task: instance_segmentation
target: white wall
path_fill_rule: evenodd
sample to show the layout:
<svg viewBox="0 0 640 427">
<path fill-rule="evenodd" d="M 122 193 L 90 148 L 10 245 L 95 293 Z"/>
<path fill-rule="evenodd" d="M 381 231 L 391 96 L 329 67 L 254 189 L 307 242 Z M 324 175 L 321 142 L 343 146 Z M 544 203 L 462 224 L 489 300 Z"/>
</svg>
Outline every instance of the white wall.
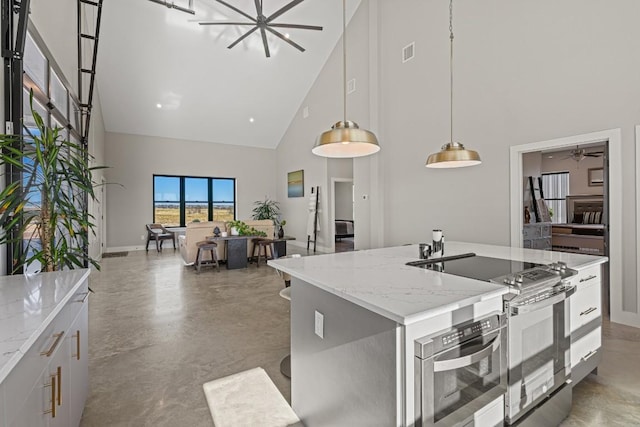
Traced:
<svg viewBox="0 0 640 427">
<path fill-rule="evenodd" d="M 448 239 L 504 245 L 510 244 L 509 147 L 608 129 L 622 128 L 622 150 L 628 154 L 622 162 L 623 194 L 623 270 L 625 299 L 637 301 L 636 250 L 634 127 L 640 120 L 640 28 L 636 22 L 640 12 L 640 1 L 617 0 L 614 7 L 609 0 L 582 0 L 519 2 L 504 0 L 456 0 L 454 7 L 455 54 L 454 139 L 480 152 L 484 164 L 471 168 L 448 170 L 425 169 L 424 160 L 449 140 L 449 2 L 427 2 L 420 0 L 397 2 L 370 0 L 362 5 L 356 17 L 369 7 L 370 21 L 376 28 L 350 25 L 351 34 L 358 30 L 370 35 L 369 59 L 360 58 L 361 51 L 350 50 L 349 64 L 368 64 L 370 81 L 367 105 L 373 106 L 368 116 L 360 104 L 353 110 L 362 125 L 373 119 L 383 151 L 369 159 L 354 159 L 354 181 L 356 188 L 356 217 L 359 211 L 383 219 L 384 237 L 370 246 L 389 246 L 424 240 L 432 228 L 443 228 Z M 279 170 L 314 167 L 322 160 L 313 160 L 309 151 L 313 138 L 326 127 L 332 112 L 340 110 L 337 66 L 334 52 L 306 99 L 313 115 L 305 122 L 297 116 L 278 149 Z M 373 219 L 368 223 L 356 220 L 356 234 L 374 236 L 380 229 Z M 415 41 L 416 58 L 406 63 L 401 62 L 402 48 Z M 382 195 L 375 205 L 371 199 Z M 294 209 L 305 210 L 304 203 Z"/>
<path fill-rule="evenodd" d="M 266 197 L 275 198 L 276 190 L 276 176 L 273 166 L 277 163 L 275 150 L 235 146 L 230 145 L 113 133 L 107 132 L 105 140 L 105 162 L 110 167 L 106 172 L 109 183 L 107 193 L 107 245 L 108 249 L 144 247 L 141 235 L 146 235 L 145 224 L 153 222 L 153 175 L 157 174 L 236 178 L 237 219 L 249 219 L 252 213 L 253 203 Z"/>
<path fill-rule="evenodd" d="M 330 191 L 331 179 L 336 177 L 349 178 L 355 174 L 355 161 L 349 174 L 345 172 L 343 160 L 321 158 L 312 154 L 311 150 L 317 136 L 328 129 L 335 123 L 343 119 L 342 64 L 342 39 L 340 39 L 291 123 L 277 149 L 278 199 L 281 203 L 283 217 L 287 219 L 287 234 L 297 237 L 296 244 L 306 244 L 307 236 L 308 199 L 310 187 L 320 186 L 320 206 L 319 210 L 320 228 L 318 239 L 318 249 L 322 251 L 330 251 L 333 243 L 330 237 L 330 213 L 333 208 L 330 204 Z M 369 127 L 369 42 L 368 38 L 369 14 L 369 2 L 362 2 L 348 24 L 347 41 L 348 58 L 347 63 L 347 80 L 356 79 L 356 91 L 348 95 L 347 119 L 357 122 L 363 129 Z M 304 168 L 305 178 L 305 198 L 288 198 L 286 190 L 286 173 Z M 306 106 L 310 117 L 304 118 L 302 112 Z"/>
<path fill-rule="evenodd" d="M 640 3 L 632 0 L 618 0 L 614 6 L 605 0 L 513 2 L 505 0 L 457 1 L 454 7 L 455 55 L 455 123 L 454 138 L 479 151 L 483 159 L 482 166 L 460 170 L 430 170 L 423 167 L 424 158 L 448 139 L 448 3 L 410 0 L 402 2 L 379 2 L 381 21 L 381 117 L 384 122 L 383 141 L 390 146 L 381 153 L 385 167 L 387 245 L 419 241 L 420 235 L 437 226 L 444 229 L 448 239 L 509 245 L 509 146 L 586 133 L 603 129 L 622 128 L 624 152 L 633 153 L 633 127 L 640 119 L 640 29 L 637 25 Z M 622 226 L 625 231 L 623 269 L 626 298 L 637 298 L 635 232 L 634 158 L 625 155 L 622 167 L 624 204 Z M 416 59 L 404 64 L 398 59 L 401 48 L 416 40 Z"/>
</svg>

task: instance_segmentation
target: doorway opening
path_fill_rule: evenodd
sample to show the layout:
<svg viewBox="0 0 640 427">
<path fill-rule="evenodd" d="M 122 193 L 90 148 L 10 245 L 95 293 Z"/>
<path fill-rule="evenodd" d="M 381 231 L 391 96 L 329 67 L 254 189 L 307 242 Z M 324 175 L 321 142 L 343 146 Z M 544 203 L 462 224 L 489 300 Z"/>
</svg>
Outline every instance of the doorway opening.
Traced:
<svg viewBox="0 0 640 427">
<path fill-rule="evenodd" d="M 524 203 L 531 195 L 524 195 L 527 187 L 532 188 L 528 179 L 531 174 L 531 163 L 526 160 L 539 155 L 542 170 L 542 156 L 547 156 L 548 164 L 553 164 L 549 156 L 557 159 L 565 157 L 576 165 L 567 164 L 566 168 L 578 170 L 579 165 L 581 173 L 574 173 L 576 180 L 584 178 L 584 183 L 576 182 L 574 192 L 583 192 L 590 182 L 594 184 L 602 184 L 601 204 L 604 223 L 602 241 L 604 255 L 610 258 L 603 272 L 603 283 L 605 291 L 603 297 L 603 306 L 607 307 L 607 299 L 612 322 L 626 323 L 622 320 L 626 315 L 623 311 L 622 293 L 623 289 L 622 274 L 622 182 L 621 169 L 622 157 L 620 129 L 603 131 L 511 147 L 510 161 L 511 167 L 511 245 L 515 247 L 524 247 L 527 240 L 523 238 L 525 217 L 523 210 Z M 593 172 L 589 173 L 589 169 L 598 169 L 598 167 L 586 167 L 585 158 L 594 156 L 581 157 L 588 153 L 595 153 L 602 150 L 602 172 Z M 563 204 L 560 200 L 557 205 L 566 207 L 563 212 L 557 212 L 554 208 L 554 213 L 568 222 L 574 220 L 575 211 L 569 212 L 570 205 L 566 199 L 567 193 Z M 568 248 L 555 248 L 570 251 L 571 244 L 557 244 Z M 556 170 L 552 172 L 565 172 L 565 170 Z M 548 167 L 557 169 L 557 165 Z"/>
<path fill-rule="evenodd" d="M 335 252 L 344 252 L 353 251 L 355 246 L 354 211 L 354 185 L 352 179 L 348 179 L 332 178 L 333 207 L 332 218 L 334 236 L 333 240 Z"/>
</svg>

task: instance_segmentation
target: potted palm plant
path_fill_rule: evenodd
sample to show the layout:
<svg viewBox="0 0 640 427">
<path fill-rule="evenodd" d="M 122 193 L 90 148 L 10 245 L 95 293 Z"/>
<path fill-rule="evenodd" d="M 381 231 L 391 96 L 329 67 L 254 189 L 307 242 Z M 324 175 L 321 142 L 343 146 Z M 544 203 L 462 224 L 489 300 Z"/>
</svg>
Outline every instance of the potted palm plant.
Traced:
<svg viewBox="0 0 640 427">
<path fill-rule="evenodd" d="M 30 102 L 35 128 L 25 131 L 27 135 L 0 135 L 0 167 L 14 177 L 0 193 L 0 244 L 12 244 L 14 249 L 12 271 L 16 272 L 21 268 L 32 263 L 40 263 L 43 272 L 86 267 L 88 262 L 99 269 L 99 264 L 88 255 L 89 232 L 94 233 L 95 226 L 92 217 L 87 212 L 87 201 L 96 199 L 94 191 L 93 170 L 105 168 L 101 166 L 90 167 L 89 162 L 93 159 L 84 145 L 64 140 L 59 127 L 48 127 L 33 106 L 33 93 Z"/>
</svg>

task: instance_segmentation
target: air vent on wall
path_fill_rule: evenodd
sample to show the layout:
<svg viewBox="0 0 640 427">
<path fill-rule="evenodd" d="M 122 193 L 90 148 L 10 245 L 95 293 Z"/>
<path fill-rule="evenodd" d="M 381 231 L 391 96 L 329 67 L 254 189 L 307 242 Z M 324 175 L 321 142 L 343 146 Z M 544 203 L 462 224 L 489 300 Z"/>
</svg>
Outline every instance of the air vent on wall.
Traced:
<svg viewBox="0 0 640 427">
<path fill-rule="evenodd" d="M 347 82 L 347 93 L 349 94 L 355 92 L 356 88 L 356 78 L 352 79 Z"/>
<path fill-rule="evenodd" d="M 402 62 L 404 63 L 414 58 L 415 54 L 415 42 L 413 42 L 403 48 L 402 53 Z"/>
</svg>

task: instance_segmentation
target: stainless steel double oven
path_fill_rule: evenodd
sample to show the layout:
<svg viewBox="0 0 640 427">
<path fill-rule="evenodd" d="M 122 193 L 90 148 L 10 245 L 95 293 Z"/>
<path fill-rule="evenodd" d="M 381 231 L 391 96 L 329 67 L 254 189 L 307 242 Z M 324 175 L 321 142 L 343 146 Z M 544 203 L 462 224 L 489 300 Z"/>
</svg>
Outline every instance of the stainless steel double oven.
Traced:
<svg viewBox="0 0 640 427">
<path fill-rule="evenodd" d="M 523 425 L 558 425 L 568 414 L 571 408 L 570 365 L 570 320 L 568 299 L 575 289 L 568 279 L 577 273 L 562 263 L 544 265 L 464 254 L 437 260 L 422 260 L 408 264 L 446 273 L 502 284 L 510 287 L 511 291 L 504 299 L 504 313 L 456 326 L 449 331 L 422 338 L 415 342 L 416 408 L 418 426 L 460 425 L 473 425 L 473 414 L 504 393 L 504 419 L 507 424 L 519 423 Z"/>
<path fill-rule="evenodd" d="M 415 371 L 416 427 L 464 425 L 472 422 L 476 412 L 505 393 L 507 385 L 507 363 L 505 358 L 507 341 L 506 326 L 506 317 L 501 314 L 494 314 L 475 321 L 471 321 L 454 326 L 452 329 L 415 340 Z"/>
</svg>

